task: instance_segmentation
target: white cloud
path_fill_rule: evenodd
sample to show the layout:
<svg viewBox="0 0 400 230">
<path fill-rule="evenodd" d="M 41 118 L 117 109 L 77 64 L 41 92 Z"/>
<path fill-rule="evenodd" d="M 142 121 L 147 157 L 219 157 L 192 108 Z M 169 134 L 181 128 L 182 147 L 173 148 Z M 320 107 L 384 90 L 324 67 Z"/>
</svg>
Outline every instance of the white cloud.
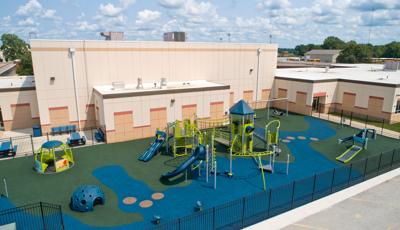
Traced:
<svg viewBox="0 0 400 230">
<path fill-rule="evenodd" d="M 42 15 L 41 16 L 42 18 L 49 19 L 53 19 L 57 20 L 61 18 L 57 16 L 56 15 L 56 10 L 51 9 L 47 9 L 45 10 L 44 10 Z"/>
<path fill-rule="evenodd" d="M 85 31 L 89 30 L 90 31 L 94 31 L 98 29 L 99 28 L 97 24 L 90 24 L 89 22 L 85 21 L 78 21 L 76 24 L 77 29 L 80 31 Z"/>
<path fill-rule="evenodd" d="M 160 5 L 167 8 L 171 8 L 174 9 L 182 7 L 185 1 L 186 0 L 160 0 L 158 1 Z"/>
<path fill-rule="evenodd" d="M 113 4 L 109 3 L 108 3 L 104 5 L 102 4 L 100 4 L 99 9 L 100 14 L 104 16 L 113 17 L 117 16 L 118 15 L 122 12 L 123 8 L 114 6 Z"/>
<path fill-rule="evenodd" d="M 259 1 L 257 5 L 257 8 L 261 9 L 274 10 L 278 9 L 282 9 L 286 8 L 290 6 L 290 4 L 289 0 L 261 0 L 263 1 Z"/>
<path fill-rule="evenodd" d="M 43 7 L 42 6 L 39 2 L 40 1 L 34 0 L 30 0 L 24 5 L 20 6 L 16 12 L 17 15 L 24 16 L 32 15 L 37 15 L 41 13 Z"/>
<path fill-rule="evenodd" d="M 145 10 L 139 11 L 137 15 L 136 24 L 143 24 L 147 23 L 152 22 L 160 18 L 161 14 L 159 11 L 153 11 L 146 9 Z"/>
<path fill-rule="evenodd" d="M 39 24 L 35 22 L 32 18 L 29 17 L 24 20 L 19 21 L 18 24 L 20 26 L 26 27 L 31 26 L 36 26 Z"/>
</svg>

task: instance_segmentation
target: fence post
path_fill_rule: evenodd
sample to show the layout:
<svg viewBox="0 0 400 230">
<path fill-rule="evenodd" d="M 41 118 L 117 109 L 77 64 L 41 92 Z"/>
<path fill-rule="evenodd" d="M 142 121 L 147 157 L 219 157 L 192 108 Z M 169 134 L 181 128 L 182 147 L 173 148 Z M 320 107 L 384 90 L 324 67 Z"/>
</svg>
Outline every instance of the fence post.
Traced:
<svg viewBox="0 0 400 230">
<path fill-rule="evenodd" d="M 92 145 L 94 145 L 94 140 L 95 142 L 94 137 L 93 129 L 91 129 Z"/>
<path fill-rule="evenodd" d="M 292 192 L 291 208 L 292 209 L 293 209 L 294 203 L 295 197 L 294 199 L 295 195 L 294 197 L 295 189 L 295 182 L 297 181 L 293 181 Z"/>
<path fill-rule="evenodd" d="M 65 228 L 63 218 L 62 212 L 62 208 L 60 204 L 58 207 L 58 208 L 60 216 L 61 225 L 61 229 L 64 230 Z"/>
<path fill-rule="evenodd" d="M 244 227 L 244 223 L 245 209 L 245 197 L 243 197 L 242 200 L 242 207 L 243 205 L 242 210 L 242 230 Z"/>
<path fill-rule="evenodd" d="M 341 113 L 340 124 L 343 125 L 343 110 L 342 108 Z"/>
<path fill-rule="evenodd" d="M 43 229 L 47 229 L 45 223 L 44 214 L 43 210 L 43 206 L 42 202 L 39 202 L 40 206 L 41 216 L 42 217 L 41 220 L 42 218 Z"/>
<path fill-rule="evenodd" d="M 213 208 L 213 229 L 215 229 L 215 205 Z"/>
<path fill-rule="evenodd" d="M 315 189 L 316 185 L 316 176 L 318 175 L 314 174 L 313 186 L 312 195 L 312 200 L 314 200 Z"/>
<path fill-rule="evenodd" d="M 384 124 L 385 120 L 383 118 L 382 120 L 381 131 L 381 135 L 383 135 Z"/>
<path fill-rule="evenodd" d="M 271 188 L 269 191 L 268 209 L 267 212 L 267 217 L 270 217 L 270 212 L 271 204 L 272 190 Z"/>
<path fill-rule="evenodd" d="M 380 168 L 381 162 L 382 157 L 383 153 L 381 153 L 379 158 L 378 169 L 377 170 L 377 174 L 375 175 L 379 175 Z"/>
<path fill-rule="evenodd" d="M 34 147 L 33 138 L 31 134 L 30 137 L 31 142 L 32 152 L 33 156 L 35 154 L 34 149 Z"/>
<path fill-rule="evenodd" d="M 364 171 L 363 180 L 365 180 L 366 176 L 366 172 L 368 163 L 368 159 L 370 158 L 366 158 L 365 163 Z"/>
<path fill-rule="evenodd" d="M 350 114 L 350 122 L 349 126 L 351 126 L 352 123 L 353 113 L 352 111 Z"/>
<path fill-rule="evenodd" d="M 331 189 L 330 193 L 334 192 L 333 191 L 334 182 L 335 176 L 336 168 L 333 169 L 332 178 L 331 185 Z"/>
<path fill-rule="evenodd" d="M 10 145 L 13 146 L 12 137 L 8 138 L 10 139 Z"/>
<path fill-rule="evenodd" d="M 391 164 L 390 168 L 393 169 L 393 163 L 395 152 L 395 148 L 392 152 Z"/>
<path fill-rule="evenodd" d="M 353 163 L 351 163 L 350 166 L 348 180 L 347 186 L 351 185 L 350 184 L 351 177 L 352 171 Z"/>
<path fill-rule="evenodd" d="M 46 133 L 47 141 L 49 141 L 49 133 L 48 132 Z"/>
<path fill-rule="evenodd" d="M 368 115 L 366 115 L 365 125 L 365 129 L 367 127 L 368 117 Z"/>
</svg>

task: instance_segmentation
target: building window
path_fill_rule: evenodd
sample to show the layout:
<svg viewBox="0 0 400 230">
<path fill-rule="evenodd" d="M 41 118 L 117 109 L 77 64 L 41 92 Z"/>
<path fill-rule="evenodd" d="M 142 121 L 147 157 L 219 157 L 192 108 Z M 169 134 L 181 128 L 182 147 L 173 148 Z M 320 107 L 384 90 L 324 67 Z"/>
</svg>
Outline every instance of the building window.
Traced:
<svg viewBox="0 0 400 230">
<path fill-rule="evenodd" d="M 395 108 L 395 113 L 397 113 L 395 114 L 400 113 L 400 100 L 398 100 Z"/>
</svg>

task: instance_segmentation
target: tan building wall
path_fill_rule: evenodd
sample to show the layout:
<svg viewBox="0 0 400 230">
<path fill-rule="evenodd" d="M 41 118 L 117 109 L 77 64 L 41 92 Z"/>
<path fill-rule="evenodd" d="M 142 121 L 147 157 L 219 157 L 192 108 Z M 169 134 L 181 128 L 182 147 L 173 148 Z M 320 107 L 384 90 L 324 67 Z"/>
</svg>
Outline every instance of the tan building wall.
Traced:
<svg viewBox="0 0 400 230">
<path fill-rule="evenodd" d="M 306 113 L 311 112 L 312 101 L 314 97 L 320 97 L 321 112 L 338 111 L 343 110 L 353 114 L 363 116 L 367 115 L 372 119 L 374 118 L 391 120 L 395 122 L 398 116 L 394 111 L 396 100 L 393 96 L 397 90 L 396 88 L 389 86 L 375 85 L 359 83 L 330 81 L 320 82 L 315 82 L 296 79 L 275 79 L 274 88 L 275 98 L 289 97 L 289 110 L 300 113 Z M 303 104 L 305 99 L 305 107 L 301 111 L 299 103 Z M 306 97 L 300 96 L 297 92 L 303 92 Z M 279 107 L 279 103 L 275 103 L 277 107 Z M 294 95 L 296 95 L 296 99 L 294 101 Z M 299 101 L 299 95 L 302 100 Z M 280 105 L 284 110 L 283 105 Z"/>
<path fill-rule="evenodd" d="M 0 106 L 4 124 L 4 129 L 7 130 L 30 128 L 34 125 L 39 124 L 39 115 L 37 103 L 36 92 L 35 90 L 26 90 L 16 89 L 14 90 L 0 91 Z"/>
<path fill-rule="evenodd" d="M 202 43 L 141 42 L 131 41 L 72 41 L 50 40 L 31 40 L 32 55 L 35 72 L 36 84 L 41 123 L 50 124 L 50 116 L 48 108 L 68 106 L 70 121 L 78 121 L 74 96 L 73 73 L 75 74 L 79 108 L 79 116 L 81 121 L 89 121 L 92 113 L 86 110 L 87 105 L 95 104 L 93 93 L 93 85 L 109 85 L 113 82 L 122 81 L 128 84 L 135 84 L 138 77 L 142 78 L 144 83 L 159 82 L 161 77 L 165 77 L 168 81 L 203 80 L 230 85 L 234 96 L 234 103 L 240 99 L 244 90 L 252 89 L 255 93 L 256 77 L 257 71 L 259 75 L 258 93 L 261 98 L 261 89 L 271 88 L 277 61 L 277 46 L 268 44 Z M 147 117 L 137 123 L 141 125 L 150 123 Z M 157 107 L 167 107 L 167 112 L 169 112 L 169 101 Z M 74 53 L 71 57 L 69 53 L 69 48 L 74 48 Z M 106 124 L 108 118 L 104 116 L 104 122 L 97 122 Z M 258 58 L 261 66 L 257 69 Z M 72 60 L 75 64 L 72 70 Z M 181 112 L 174 112 L 180 116 Z M 189 101 L 185 104 L 194 104 Z M 107 110 L 102 113 L 107 115 Z M 261 51 L 258 57 L 258 49 Z"/>
</svg>

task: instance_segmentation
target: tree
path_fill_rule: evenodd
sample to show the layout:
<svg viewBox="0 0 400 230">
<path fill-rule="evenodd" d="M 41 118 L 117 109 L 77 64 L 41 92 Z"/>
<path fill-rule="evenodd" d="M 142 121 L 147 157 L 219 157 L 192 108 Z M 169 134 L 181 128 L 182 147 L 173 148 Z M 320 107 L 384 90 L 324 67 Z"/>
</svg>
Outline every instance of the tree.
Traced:
<svg viewBox="0 0 400 230">
<path fill-rule="evenodd" d="M 384 54 L 383 52 L 383 57 L 392 58 L 400 58 L 400 42 L 392 42 L 384 46 L 386 47 Z"/>
<path fill-rule="evenodd" d="M 307 52 L 313 49 L 321 49 L 321 46 L 320 45 L 310 44 L 304 45 L 302 44 L 295 47 L 295 54 L 300 56 L 304 56 L 306 52 Z"/>
<path fill-rule="evenodd" d="M 13 61 L 17 59 L 21 60 L 20 64 L 17 69 L 17 74 L 22 75 L 33 75 L 33 71 L 31 54 L 29 45 L 17 36 L 14 34 L 3 34 L 1 37 L 2 45 L 0 48 L 3 52 L 4 57 L 8 61 Z"/>
<path fill-rule="evenodd" d="M 340 49 L 340 50 L 345 48 L 346 43 L 342 40 L 338 38 L 333 36 L 330 36 L 326 38 L 323 43 L 322 46 L 323 49 Z"/>
<path fill-rule="evenodd" d="M 344 63 L 369 63 L 371 62 L 372 52 L 372 45 L 368 44 L 358 44 L 354 41 L 351 41 L 346 44 L 346 46 L 341 52 L 337 59 L 337 62 Z"/>
</svg>

